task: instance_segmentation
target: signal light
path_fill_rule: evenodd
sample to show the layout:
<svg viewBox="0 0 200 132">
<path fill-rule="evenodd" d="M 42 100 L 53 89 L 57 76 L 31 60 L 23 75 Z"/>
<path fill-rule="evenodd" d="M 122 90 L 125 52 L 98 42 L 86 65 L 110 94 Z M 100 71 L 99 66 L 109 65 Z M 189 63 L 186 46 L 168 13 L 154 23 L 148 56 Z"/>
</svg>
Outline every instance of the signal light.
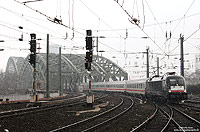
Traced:
<svg viewBox="0 0 200 132">
<path fill-rule="evenodd" d="M 36 61 L 36 54 L 30 54 L 29 63 L 34 67 L 35 67 Z"/>
<path fill-rule="evenodd" d="M 86 50 L 92 50 L 92 37 L 86 37 Z"/>
<path fill-rule="evenodd" d="M 85 69 L 88 69 L 86 70 L 91 71 L 91 65 L 93 53 L 92 51 L 93 47 L 92 32 L 92 30 L 86 30 L 86 35 L 85 39 L 86 43 L 86 50 L 90 50 L 86 52 L 85 62 L 86 60 L 85 65 Z"/>
<path fill-rule="evenodd" d="M 36 40 L 31 40 L 30 43 L 30 51 L 34 53 L 36 52 Z"/>
<path fill-rule="evenodd" d="M 85 56 L 86 60 L 85 58 L 86 62 L 92 62 L 92 60 L 93 52 L 91 51 L 87 52 L 86 53 L 86 58 Z"/>
<path fill-rule="evenodd" d="M 31 35 L 30 33 L 31 39 L 29 42 L 30 46 L 30 49 L 29 49 L 31 52 L 29 60 L 29 62 L 35 69 L 36 63 L 36 48 L 37 50 L 36 43 L 36 34 L 32 33 Z"/>
</svg>

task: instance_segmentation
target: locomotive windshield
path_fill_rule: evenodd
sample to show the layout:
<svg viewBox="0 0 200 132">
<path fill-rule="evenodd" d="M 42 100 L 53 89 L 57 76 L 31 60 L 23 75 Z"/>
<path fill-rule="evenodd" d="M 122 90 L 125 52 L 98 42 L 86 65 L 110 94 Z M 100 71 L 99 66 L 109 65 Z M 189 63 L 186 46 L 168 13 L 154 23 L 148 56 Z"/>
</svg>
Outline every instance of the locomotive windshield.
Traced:
<svg viewBox="0 0 200 132">
<path fill-rule="evenodd" d="M 168 77 L 167 80 L 167 84 L 171 86 L 184 86 L 185 84 L 184 83 L 184 79 L 180 77 Z"/>
</svg>

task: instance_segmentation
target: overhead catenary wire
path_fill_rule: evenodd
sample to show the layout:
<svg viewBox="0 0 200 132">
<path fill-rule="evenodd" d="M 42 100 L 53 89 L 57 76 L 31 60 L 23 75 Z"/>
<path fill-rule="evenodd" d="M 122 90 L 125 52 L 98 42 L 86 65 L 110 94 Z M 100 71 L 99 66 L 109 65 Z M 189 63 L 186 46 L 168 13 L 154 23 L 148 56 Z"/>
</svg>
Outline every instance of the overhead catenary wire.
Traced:
<svg viewBox="0 0 200 132">
<path fill-rule="evenodd" d="M 16 29 L 8 26 L 0 23 L 0 27 L 1 26 L 14 30 L 18 32 L 23 32 L 21 33 L 29 34 L 29 33 Z"/>
<path fill-rule="evenodd" d="M 3 34 L 0 34 L 0 36 L 7 37 L 5 38 L 9 38 L 12 39 L 10 38 L 18 40 L 20 38 L 18 38 L 11 36 Z"/>
<path fill-rule="evenodd" d="M 105 46 L 115 51 L 116 52 L 121 53 L 121 52 L 110 46 L 109 46 L 106 44 L 99 41 L 99 43 L 100 43 Z"/>
<path fill-rule="evenodd" d="M 11 24 L 6 22 L 0 21 L 0 26 L 2 26 L 9 29 L 22 33 L 29 35 L 29 33 L 24 31 L 19 30 L 18 28 L 22 26 L 20 26 Z M 41 34 L 47 34 L 45 33 L 40 31 L 40 33 L 38 30 L 34 30 L 22 27 L 25 31 L 26 30 Z M 57 36 L 52 35 L 49 36 L 57 38 L 55 37 Z M 11 25 L 9 26 L 8 26 L 6 25 Z M 64 38 L 65 37 L 62 38 L 63 40 Z M 9 27 L 11 26 L 12 26 L 13 27 Z M 59 38 L 61 39 L 61 37 Z M 4 24 L 1 24 L 2 23 Z"/>
<path fill-rule="evenodd" d="M 193 5 L 195 1 L 196 0 L 193 0 L 193 1 L 185 13 L 182 18 L 181 17 L 178 23 L 175 27 L 173 31 L 172 32 L 173 34 L 181 22 L 185 17 L 186 15 L 189 11 Z"/>
<path fill-rule="evenodd" d="M 24 19 L 29 22 L 34 24 L 46 30 L 48 30 L 52 32 L 63 36 L 64 37 L 57 37 L 51 34 L 50 36 L 54 38 L 58 38 L 61 39 L 66 40 L 66 37 L 59 33 L 53 30 L 39 24 L 34 22 L 33 21 L 26 18 L 24 17 L 26 17 L 39 20 L 41 21 L 45 21 L 44 20 L 33 17 L 27 15 L 21 14 L 11 10 L 1 6 L 0 7 L 1 8 L 17 16 L 17 17 L 21 17 L 23 16 L 22 20 L 23 19 Z M 23 32 L 25 31 L 18 30 L 19 26 L 20 25 L 14 25 L 7 22 L 0 21 L 2 23 L 7 25 L 1 25 L 3 26 L 13 30 L 17 31 L 21 33 L 30 34 L 27 32 Z M 26 30 L 37 33 L 43 34 L 47 34 L 47 33 L 36 30 L 25 28 L 22 26 L 23 29 Z M 10 36 L 3 35 L 6 36 L 8 38 L 13 38 Z M 16 41 L 20 41 L 18 39 L 20 38 L 15 38 Z M 11 26 L 13 27 L 8 27 Z M 14 27 L 16 28 L 11 28 Z M 8 25 L 10 26 L 7 26 Z"/>
<path fill-rule="evenodd" d="M 181 18 L 173 19 L 168 21 L 160 22 L 156 24 L 155 23 L 151 24 L 145 25 L 145 27 L 149 27 L 157 25 L 161 24 L 160 25 L 168 23 L 172 23 L 171 24 L 174 22 L 178 21 L 182 19 L 182 16 Z M 128 30 L 139 28 L 137 27 L 125 27 L 127 28 L 115 29 L 111 30 L 107 29 L 99 29 L 99 31 L 113 31 L 113 30 L 117 31 L 129 29 Z M 200 13 L 194 13 L 196 14 L 192 14 L 184 17 L 187 18 L 193 17 L 199 15 L 200 15 Z M 76 28 L 81 30 L 85 30 L 87 29 L 80 28 Z"/>
<path fill-rule="evenodd" d="M 120 3 L 118 3 L 119 2 L 115 0 L 118 4 L 120 6 L 125 12 L 129 17 L 131 20 L 132 21 L 134 21 L 130 23 L 137 25 L 135 26 L 140 27 L 138 28 L 142 30 L 141 31 L 154 43 L 166 56 L 167 54 L 155 41 L 142 29 L 139 25 L 138 20 L 133 18 L 122 6 Z"/>
<path fill-rule="evenodd" d="M 145 13 L 144 4 L 144 0 L 142 0 L 142 4 L 143 12 L 143 19 L 144 19 L 143 24 L 143 28 L 144 30 L 145 21 L 146 17 L 145 19 Z"/>
<path fill-rule="evenodd" d="M 24 16 L 29 17 L 31 16 L 28 16 L 15 12 L 1 6 L 1 8 L 19 17 Z M 33 22 L 33 21 L 23 18 L 21 19 L 25 19 L 25 20 L 35 24 L 46 29 L 46 27 L 45 27 Z M 20 38 L 15 38 L 11 36 L 4 35 L 0 35 L 8 38 L 14 38 L 15 40 L 16 41 L 20 41 L 18 39 Z M 18 30 L 17 29 L 18 26 L 14 26 L 16 27 L 16 29 L 12 28 L 12 30 L 15 30 L 20 32 L 22 31 Z M 40 31 L 35 31 L 36 33 L 46 34 L 47 33 L 38 32 Z M 67 38 L 61 37 L 58 38 L 60 39 L 66 40 L 65 39 Z M 52 37 L 57 38 L 59 37 L 55 37 L 57 36 L 49 35 Z M 34 31 L 29 29 L 26 30 Z M 54 32 L 56 32 L 50 29 L 47 29 L 53 31 Z M 29 33 L 25 32 L 23 32 L 27 34 Z M 9 25 L 12 25 L 10 24 L 6 23 Z M 9 27 L 7 26 L 7 28 L 11 28 Z M 25 29 L 24 27 L 23 29 Z M 60 35 L 62 35 L 61 33 Z M 5 28 L 5 25 L 4 26 Z"/>
<path fill-rule="evenodd" d="M 18 13 L 4 7 L 0 6 L 0 8 L 1 8 L 17 16 L 18 17 L 22 17 L 22 15 L 23 15 L 23 19 L 24 19 L 29 22 L 35 25 L 37 25 L 37 26 L 49 31 L 53 32 L 51 33 L 55 33 L 60 35 L 63 35 L 53 30 L 41 25 L 30 20 L 24 17 L 32 18 L 30 19 L 36 19 L 42 21 L 43 21 L 43 20 L 33 17 L 22 14 Z"/>
<path fill-rule="evenodd" d="M 187 10 L 184 15 L 180 20 L 178 24 L 177 24 L 175 28 L 172 32 L 172 33 L 176 30 L 178 26 L 184 18 L 185 21 L 185 17 L 186 15 L 189 11 L 193 5 L 195 1 L 196 0 L 192 0 L 194 1 L 192 2 Z M 186 39 L 183 41 L 185 41 L 195 34 L 195 33 L 199 31 L 200 27 Z M 178 45 L 170 52 L 172 52 L 180 46 Z M 193 16 L 193 15 L 192 14 L 192 16 Z"/>
<path fill-rule="evenodd" d="M 199 28 L 190 35 L 185 39 L 184 38 L 184 43 L 186 41 L 196 33 L 200 30 L 200 25 Z M 178 45 L 170 52 L 172 52 L 180 46 Z"/>
<path fill-rule="evenodd" d="M 18 1 L 19 0 L 13 0 L 16 2 L 23 5 L 32 10 L 36 12 L 45 17 L 50 21 L 63 26 L 76 32 L 77 33 L 81 34 L 82 35 L 86 35 L 82 33 L 76 30 L 75 30 L 64 24 L 63 24 L 61 20 L 54 18 L 52 18 L 41 12 L 40 11 L 33 8 L 29 6 L 28 5 Z"/>
<path fill-rule="evenodd" d="M 183 40 L 186 41 L 195 34 L 200 30 L 200 26 L 199 24 L 199 28 L 190 35 L 185 39 Z"/>
<path fill-rule="evenodd" d="M 163 33 L 164 34 L 165 34 L 164 30 L 163 30 L 158 21 L 152 10 L 146 0 L 145 1 L 151 13 L 156 21 L 160 28 Z"/>
<path fill-rule="evenodd" d="M 44 1 L 42 0 L 31 0 L 23 2 L 24 4 L 34 2 Z"/>
<path fill-rule="evenodd" d="M 116 31 L 102 19 L 92 10 L 81 0 L 78 0 L 91 12 L 100 20 L 107 26 L 112 30 L 110 31 L 113 31 L 121 37 L 124 38 L 123 36 Z"/>
</svg>

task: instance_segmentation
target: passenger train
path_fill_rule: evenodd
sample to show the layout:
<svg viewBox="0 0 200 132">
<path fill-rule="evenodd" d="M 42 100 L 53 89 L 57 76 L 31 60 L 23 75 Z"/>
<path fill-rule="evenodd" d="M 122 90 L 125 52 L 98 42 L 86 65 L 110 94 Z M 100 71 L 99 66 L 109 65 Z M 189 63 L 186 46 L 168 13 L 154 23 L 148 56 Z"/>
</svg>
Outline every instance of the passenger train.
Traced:
<svg viewBox="0 0 200 132">
<path fill-rule="evenodd" d="M 175 74 L 174 72 L 169 72 L 171 73 L 166 73 L 165 75 L 160 77 L 156 76 L 146 79 L 141 79 L 126 81 L 122 81 L 104 82 L 100 82 L 92 83 L 91 86 L 91 91 L 104 91 L 121 92 L 125 92 L 133 94 L 139 95 L 146 98 L 151 98 L 160 97 L 169 100 L 183 100 L 187 99 L 187 95 L 186 84 L 184 77 L 176 75 Z M 80 91 L 84 91 L 89 90 L 89 84 L 87 83 L 82 83 L 80 86 Z"/>
</svg>

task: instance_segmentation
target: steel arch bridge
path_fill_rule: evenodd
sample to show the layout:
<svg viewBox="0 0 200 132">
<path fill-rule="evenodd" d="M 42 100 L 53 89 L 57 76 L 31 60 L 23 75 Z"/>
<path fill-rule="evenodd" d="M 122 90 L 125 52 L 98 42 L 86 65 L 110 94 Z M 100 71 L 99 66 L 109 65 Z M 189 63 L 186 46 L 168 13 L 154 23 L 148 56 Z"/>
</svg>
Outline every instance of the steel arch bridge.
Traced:
<svg viewBox="0 0 200 132">
<path fill-rule="evenodd" d="M 77 89 L 80 83 L 89 81 L 88 80 L 88 73 L 86 69 L 85 71 L 85 55 L 81 54 L 62 54 L 61 57 L 61 84 L 64 90 L 69 91 L 75 91 L 79 90 Z M 110 60 L 104 57 L 94 55 L 93 58 L 91 77 L 92 77 L 92 82 L 114 81 L 118 81 L 127 80 L 128 78 L 128 74 L 121 68 L 116 64 Z M 13 72 L 11 73 L 16 73 L 18 77 L 17 88 L 18 89 L 32 89 L 33 75 L 33 70 L 32 66 L 28 63 L 29 55 L 25 58 L 19 57 L 10 57 L 7 63 L 6 73 Z M 49 89 L 52 90 L 58 90 L 58 83 L 59 67 L 58 62 L 59 58 L 58 54 L 52 54 L 49 54 L 49 79 L 50 77 L 49 85 Z M 36 66 L 37 74 L 36 73 L 37 89 L 40 90 L 45 90 L 46 78 L 46 54 L 42 53 L 38 54 L 37 55 L 37 62 Z"/>
</svg>

